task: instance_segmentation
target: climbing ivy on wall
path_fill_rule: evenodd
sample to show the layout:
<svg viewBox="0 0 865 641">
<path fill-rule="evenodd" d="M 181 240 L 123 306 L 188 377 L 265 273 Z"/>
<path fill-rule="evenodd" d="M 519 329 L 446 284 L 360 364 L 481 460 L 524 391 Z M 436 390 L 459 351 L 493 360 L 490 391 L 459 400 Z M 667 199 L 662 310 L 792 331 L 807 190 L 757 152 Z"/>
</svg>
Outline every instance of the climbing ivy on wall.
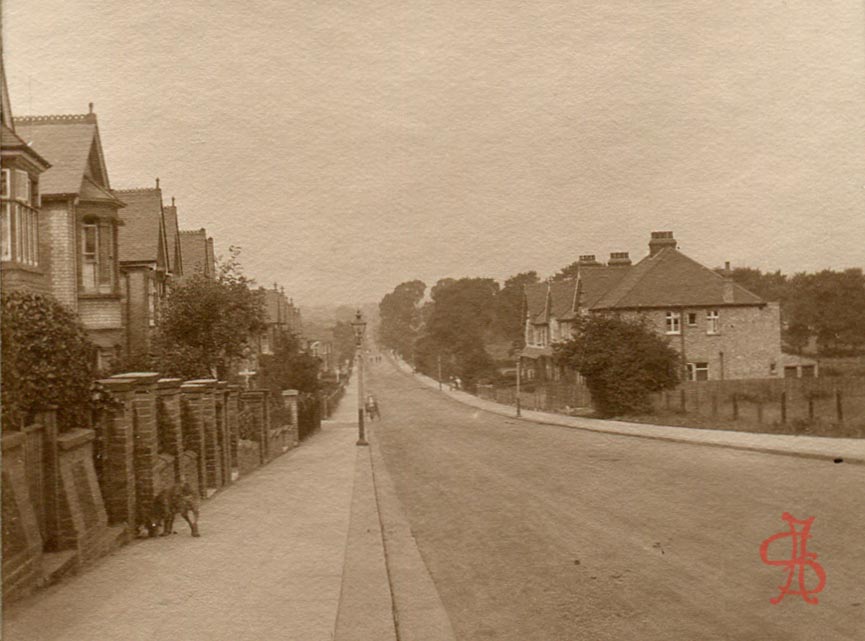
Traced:
<svg viewBox="0 0 865 641">
<path fill-rule="evenodd" d="M 2 381 L 2 425 L 4 430 L 17 430 L 29 423 L 33 413 L 53 405 L 58 408 L 58 426 L 60 430 L 88 426 L 89 414 L 94 402 L 100 401 L 93 397 L 92 386 L 95 374 L 94 347 L 75 315 L 50 296 L 21 292 L 2 293 Z"/>
</svg>

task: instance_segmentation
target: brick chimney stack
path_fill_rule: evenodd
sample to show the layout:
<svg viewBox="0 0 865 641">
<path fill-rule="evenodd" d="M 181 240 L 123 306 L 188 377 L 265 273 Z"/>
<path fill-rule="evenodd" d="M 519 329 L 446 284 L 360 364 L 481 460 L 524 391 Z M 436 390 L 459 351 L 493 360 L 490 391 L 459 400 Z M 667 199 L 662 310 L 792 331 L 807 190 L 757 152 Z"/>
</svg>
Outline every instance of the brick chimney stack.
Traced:
<svg viewBox="0 0 865 641">
<path fill-rule="evenodd" d="M 610 252 L 610 258 L 608 262 L 608 266 L 631 266 L 632 262 L 629 256 L 629 252 Z"/>
<path fill-rule="evenodd" d="M 650 256 L 654 256 L 663 249 L 669 247 L 675 249 L 678 247 L 672 231 L 653 231 L 651 234 L 651 238 L 649 244 Z"/>
<path fill-rule="evenodd" d="M 583 267 L 594 266 L 601 266 L 601 263 L 598 262 L 595 255 L 579 255 L 578 265 Z"/>
</svg>

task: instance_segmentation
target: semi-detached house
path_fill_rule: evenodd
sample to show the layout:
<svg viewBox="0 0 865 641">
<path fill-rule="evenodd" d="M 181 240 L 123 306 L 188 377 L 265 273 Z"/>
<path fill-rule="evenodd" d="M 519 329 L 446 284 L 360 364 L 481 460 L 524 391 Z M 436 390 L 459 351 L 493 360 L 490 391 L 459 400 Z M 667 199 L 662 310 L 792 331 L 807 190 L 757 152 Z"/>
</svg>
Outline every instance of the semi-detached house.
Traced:
<svg viewBox="0 0 865 641">
<path fill-rule="evenodd" d="M 814 371 L 808 364 L 790 365 L 781 350 L 781 325 L 779 303 L 766 301 L 737 284 L 726 274 L 719 274 L 680 252 L 672 232 L 652 232 L 649 247 L 649 255 L 633 265 L 626 252 L 613 253 L 605 266 L 597 261 L 594 255 L 581 256 L 574 278 L 528 286 L 525 292 L 525 348 L 522 353 L 523 368 L 529 378 L 556 380 L 565 372 L 554 363 L 552 344 L 570 338 L 573 321 L 581 315 L 593 313 L 613 313 L 628 317 L 642 317 L 678 351 L 682 358 L 683 376 L 686 380 L 705 380 L 763 378 L 792 374 L 813 375 Z"/>
<path fill-rule="evenodd" d="M 49 291 L 61 302 L 76 313 L 98 349 L 97 359 L 99 367 L 107 367 L 111 360 L 124 356 L 126 342 L 121 296 L 117 241 L 120 209 L 126 204 L 111 191 L 96 115 L 91 107 L 87 114 L 73 115 L 31 116 L 13 119 L 16 133 L 52 165 L 39 178 L 40 200 L 38 233 L 40 246 L 51 250 L 39 255 L 40 268 L 44 270 Z"/>
<path fill-rule="evenodd" d="M 122 224 L 119 231 L 119 257 L 122 275 L 124 312 L 127 328 L 127 352 L 133 358 L 145 355 L 151 351 L 152 335 L 158 324 L 160 310 L 166 295 L 169 282 L 175 275 L 171 257 L 172 251 L 168 240 L 169 232 L 162 202 L 162 194 L 157 178 L 156 187 L 146 188 L 115 190 L 115 194 L 127 204 L 121 212 Z"/>
</svg>

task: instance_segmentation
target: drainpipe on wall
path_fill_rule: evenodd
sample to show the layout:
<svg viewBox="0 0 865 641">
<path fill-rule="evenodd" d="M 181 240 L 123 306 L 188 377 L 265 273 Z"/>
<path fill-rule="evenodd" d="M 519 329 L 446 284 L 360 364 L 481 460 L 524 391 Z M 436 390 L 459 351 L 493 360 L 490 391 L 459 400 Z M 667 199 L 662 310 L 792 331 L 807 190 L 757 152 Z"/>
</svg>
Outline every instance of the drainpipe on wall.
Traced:
<svg viewBox="0 0 865 641">
<path fill-rule="evenodd" d="M 688 372 L 687 367 L 687 362 L 685 344 L 685 328 L 687 324 L 686 320 L 686 311 L 684 307 L 679 309 L 680 313 L 680 341 L 682 362 L 682 366 L 685 380 L 687 380 L 687 376 Z"/>
</svg>

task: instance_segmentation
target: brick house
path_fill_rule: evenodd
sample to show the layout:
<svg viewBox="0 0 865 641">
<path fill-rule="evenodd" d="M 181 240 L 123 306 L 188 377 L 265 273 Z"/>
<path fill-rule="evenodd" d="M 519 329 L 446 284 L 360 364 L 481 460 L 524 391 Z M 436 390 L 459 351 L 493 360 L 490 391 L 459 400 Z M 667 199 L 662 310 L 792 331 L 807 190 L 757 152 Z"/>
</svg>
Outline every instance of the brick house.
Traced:
<svg viewBox="0 0 865 641">
<path fill-rule="evenodd" d="M 298 312 L 294 306 L 293 301 L 286 297 L 284 289 L 280 288 L 275 284 L 272 289 L 259 288 L 263 299 L 265 315 L 266 330 L 259 338 L 259 353 L 266 354 L 271 354 L 278 334 L 285 332 L 299 333 L 298 320 Z"/>
<path fill-rule="evenodd" d="M 201 273 L 210 278 L 215 278 L 216 270 L 213 239 L 208 237 L 205 228 L 195 230 L 180 230 L 178 236 L 183 265 L 182 274 L 185 278 L 197 273 Z"/>
<path fill-rule="evenodd" d="M 125 205 L 111 190 L 96 117 L 91 104 L 88 114 L 19 117 L 13 120 L 17 133 L 41 153 L 53 165 L 40 177 L 41 204 L 39 215 L 39 234 L 44 247 L 50 247 L 44 262 L 50 292 L 63 304 L 77 313 L 90 337 L 97 346 L 97 366 L 106 368 L 112 359 L 122 357 L 126 343 L 121 297 L 117 242 L 120 209 Z"/>
<path fill-rule="evenodd" d="M 127 204 L 120 214 L 122 224 L 120 228 L 118 244 L 125 318 L 127 330 L 127 353 L 133 357 L 149 353 L 151 346 L 151 335 L 158 324 L 159 312 L 165 298 L 169 281 L 173 277 L 168 239 L 166 219 L 162 203 L 162 193 L 157 179 L 155 188 L 114 190 L 115 195 Z"/>
<path fill-rule="evenodd" d="M 2 266 L 0 270 L 0 286 L 4 292 L 21 289 L 41 293 L 48 293 L 50 289 L 46 272 L 47 247 L 40 247 L 40 242 L 44 242 L 44 236 L 40 237 L 39 227 L 40 177 L 52 165 L 16 133 L 4 72 L 0 61 L 0 100 L 2 104 L 2 122 L 0 126 L 0 200 L 0 235 Z"/>
<path fill-rule="evenodd" d="M 671 232 L 653 232 L 649 245 L 649 255 L 632 265 L 627 252 L 613 253 L 605 266 L 592 255 L 581 256 L 575 278 L 529 286 L 525 291 L 526 329 L 526 347 L 522 353 L 523 366 L 529 378 L 557 379 L 564 373 L 554 365 L 552 343 L 569 338 L 574 319 L 586 313 L 614 313 L 629 317 L 642 317 L 678 351 L 682 358 L 684 378 L 688 380 L 712 380 L 777 377 L 784 373 L 785 357 L 781 351 L 780 304 L 764 300 L 735 283 L 728 275 L 719 274 L 681 253 Z"/>
</svg>

